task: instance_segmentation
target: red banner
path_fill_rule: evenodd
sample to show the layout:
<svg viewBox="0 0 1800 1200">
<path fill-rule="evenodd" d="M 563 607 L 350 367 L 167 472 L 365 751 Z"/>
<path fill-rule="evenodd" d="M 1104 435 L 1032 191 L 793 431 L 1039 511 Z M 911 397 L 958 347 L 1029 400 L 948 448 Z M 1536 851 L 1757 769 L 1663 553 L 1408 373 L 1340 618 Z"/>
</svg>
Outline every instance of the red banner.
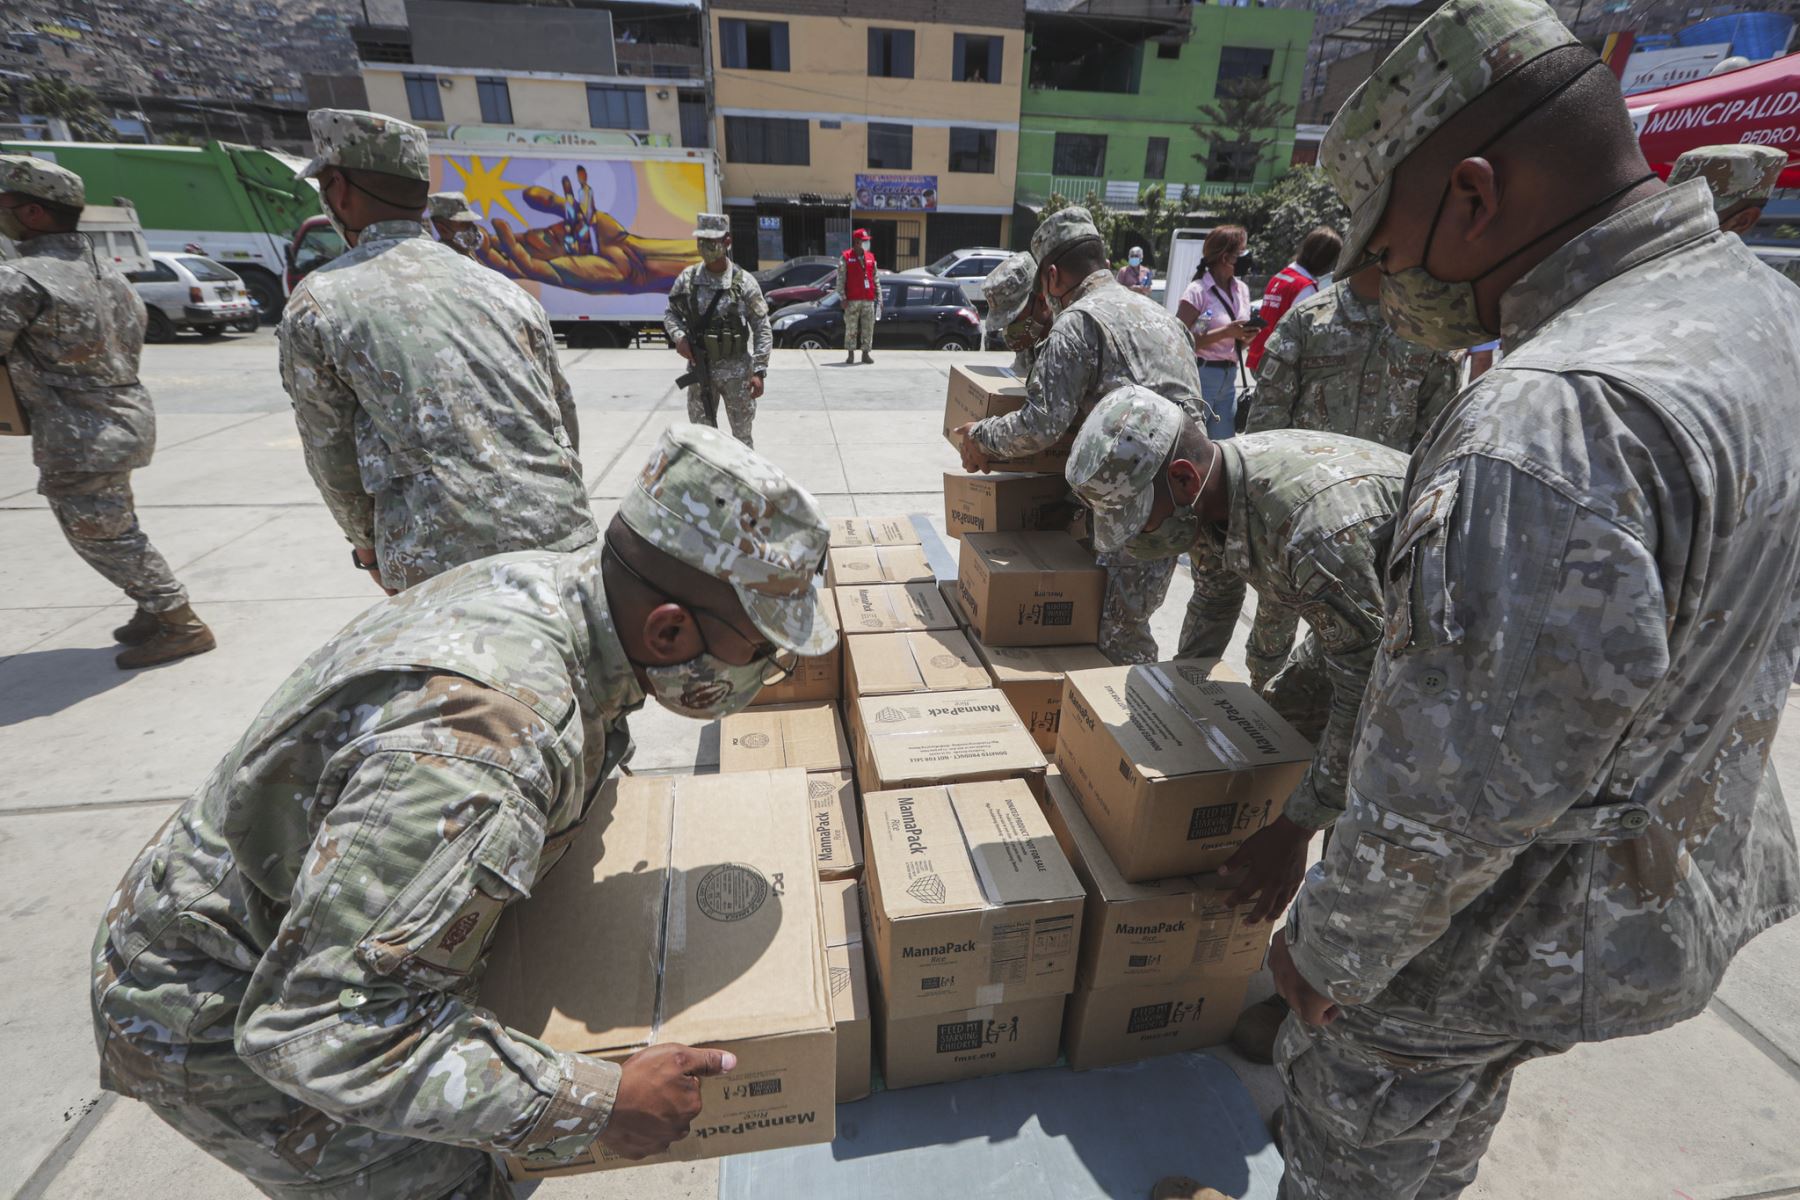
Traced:
<svg viewBox="0 0 1800 1200">
<path fill-rule="evenodd" d="M 1737 71 L 1625 98 L 1642 146 L 1652 168 L 1665 177 L 1681 153 L 1699 146 L 1740 143 L 1763 144 L 1787 152 L 1790 162 L 1778 183 L 1782 188 L 1800 186 L 1800 72 L 1800 54 L 1792 54 Z"/>
</svg>

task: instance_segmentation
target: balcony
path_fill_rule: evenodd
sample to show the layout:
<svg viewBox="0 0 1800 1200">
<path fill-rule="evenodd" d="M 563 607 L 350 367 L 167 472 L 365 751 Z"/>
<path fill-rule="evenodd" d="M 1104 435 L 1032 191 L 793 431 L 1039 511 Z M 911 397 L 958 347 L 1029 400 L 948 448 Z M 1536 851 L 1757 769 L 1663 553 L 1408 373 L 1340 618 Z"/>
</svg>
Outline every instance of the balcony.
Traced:
<svg viewBox="0 0 1800 1200">
<path fill-rule="evenodd" d="M 1112 210 L 1140 210 L 1140 197 L 1148 187 L 1161 186 L 1169 204 L 1179 204 L 1185 188 L 1195 199 L 1214 198 L 1262 190 L 1267 183 L 1224 183 L 1212 182 L 1190 183 L 1076 177 L 1022 172 L 1017 178 L 1016 198 L 1019 203 L 1035 206 L 1043 204 L 1053 192 L 1074 203 L 1087 204 L 1095 195 Z"/>
</svg>

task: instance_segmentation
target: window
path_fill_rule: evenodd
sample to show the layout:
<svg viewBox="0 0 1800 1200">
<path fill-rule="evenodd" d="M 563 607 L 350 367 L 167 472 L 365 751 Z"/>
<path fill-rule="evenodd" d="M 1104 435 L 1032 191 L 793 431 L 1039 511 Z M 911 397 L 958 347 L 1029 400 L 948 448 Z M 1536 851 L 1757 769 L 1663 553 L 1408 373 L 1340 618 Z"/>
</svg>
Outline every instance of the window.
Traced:
<svg viewBox="0 0 1800 1200">
<path fill-rule="evenodd" d="M 1179 42 L 1158 42 L 1157 47 L 1157 58 L 1165 60 L 1179 60 L 1181 47 Z"/>
<path fill-rule="evenodd" d="M 239 276 L 210 259 L 192 256 L 184 256 L 175 260 L 197 280 L 204 282 L 235 282 L 239 280 Z"/>
<path fill-rule="evenodd" d="M 693 91 L 684 91 L 678 94 L 678 112 L 681 134 L 681 144 L 685 147 L 710 147 L 711 126 L 707 115 L 704 95 Z"/>
<path fill-rule="evenodd" d="M 722 64 L 725 68 L 777 71 L 789 71 L 789 51 L 788 26 L 786 22 L 755 21 L 731 18 L 720 18 L 720 49 Z"/>
<path fill-rule="evenodd" d="M 1207 179 L 1213 182 L 1244 183 L 1253 181 L 1260 156 L 1256 147 L 1234 142 L 1215 142 L 1211 144 L 1207 165 Z"/>
<path fill-rule="evenodd" d="M 725 123 L 726 159 L 731 162 L 772 165 L 810 165 L 808 121 L 801 119 L 736 117 L 727 115 Z"/>
<path fill-rule="evenodd" d="M 868 73 L 869 77 L 914 78 L 914 32 L 910 30 L 872 28 L 868 32 Z"/>
<path fill-rule="evenodd" d="M 962 259 L 949 268 L 944 274 L 950 278 L 984 278 L 996 268 L 1001 260 L 976 256 Z"/>
<path fill-rule="evenodd" d="M 443 121 L 443 115 L 437 75 L 407 74 L 404 79 L 410 114 L 414 120 Z"/>
<path fill-rule="evenodd" d="M 996 142 L 996 131 L 954 127 L 949 130 L 949 150 L 948 171 L 953 172 L 995 174 Z"/>
<path fill-rule="evenodd" d="M 1002 83 L 1002 64 L 1003 40 L 999 37 L 957 33 L 953 37 L 952 79 L 959 81 L 996 84 Z"/>
<path fill-rule="evenodd" d="M 1266 80 L 1270 77 L 1273 55 L 1272 49 L 1225 46 L 1221 47 L 1215 95 L 1222 95 L 1224 85 L 1237 80 Z"/>
<path fill-rule="evenodd" d="M 1147 142 L 1147 147 L 1144 174 L 1147 179 L 1163 179 L 1165 175 L 1169 141 L 1168 137 L 1150 137 Z"/>
<path fill-rule="evenodd" d="M 508 82 L 503 78 L 477 78 L 476 85 L 483 122 L 489 124 L 511 124 L 513 119 Z"/>
<path fill-rule="evenodd" d="M 912 126 L 871 122 L 867 125 L 867 164 L 869 169 L 909 171 L 912 167 Z"/>
<path fill-rule="evenodd" d="M 586 87 L 591 127 L 636 130 L 642 130 L 648 127 L 645 94 L 643 87 L 591 84 Z"/>
<path fill-rule="evenodd" d="M 174 270 L 164 262 L 153 259 L 150 270 L 129 273 L 126 278 L 132 283 L 146 283 L 177 282 L 179 278 Z"/>
<path fill-rule="evenodd" d="M 1105 174 L 1106 135 L 1057 133 L 1055 137 L 1053 167 L 1053 175 L 1098 178 Z"/>
</svg>

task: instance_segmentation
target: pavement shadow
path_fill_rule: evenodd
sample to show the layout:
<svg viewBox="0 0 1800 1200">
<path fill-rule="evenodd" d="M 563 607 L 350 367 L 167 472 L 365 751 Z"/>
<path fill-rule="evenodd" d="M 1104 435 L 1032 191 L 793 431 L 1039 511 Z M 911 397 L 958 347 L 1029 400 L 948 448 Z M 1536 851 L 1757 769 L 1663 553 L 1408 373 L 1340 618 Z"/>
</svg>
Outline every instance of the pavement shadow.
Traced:
<svg viewBox="0 0 1800 1200">
<path fill-rule="evenodd" d="M 102 647 L 70 647 L 24 652 L 0 661 L 0 728 L 15 725 L 37 718 L 53 715 L 129 681 L 136 672 L 120 670 L 113 660 L 121 647 L 110 645 Z"/>
</svg>

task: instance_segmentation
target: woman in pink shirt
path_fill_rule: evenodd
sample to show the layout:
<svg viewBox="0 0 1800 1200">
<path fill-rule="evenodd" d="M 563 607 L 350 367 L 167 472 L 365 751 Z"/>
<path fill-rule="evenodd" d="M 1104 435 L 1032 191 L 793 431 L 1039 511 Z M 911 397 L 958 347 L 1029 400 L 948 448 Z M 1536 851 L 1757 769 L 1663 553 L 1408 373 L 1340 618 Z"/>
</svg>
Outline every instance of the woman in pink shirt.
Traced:
<svg viewBox="0 0 1800 1200">
<path fill-rule="evenodd" d="M 1251 301 L 1247 284 L 1236 276 L 1236 265 L 1247 244 L 1247 232 L 1242 226 L 1228 225 L 1214 228 L 1204 240 L 1201 269 L 1182 296 L 1176 317 L 1193 333 L 1203 398 L 1207 405 L 1207 434 L 1216 441 L 1234 436 L 1240 345 L 1250 340 L 1256 332 L 1247 325 Z"/>
</svg>

